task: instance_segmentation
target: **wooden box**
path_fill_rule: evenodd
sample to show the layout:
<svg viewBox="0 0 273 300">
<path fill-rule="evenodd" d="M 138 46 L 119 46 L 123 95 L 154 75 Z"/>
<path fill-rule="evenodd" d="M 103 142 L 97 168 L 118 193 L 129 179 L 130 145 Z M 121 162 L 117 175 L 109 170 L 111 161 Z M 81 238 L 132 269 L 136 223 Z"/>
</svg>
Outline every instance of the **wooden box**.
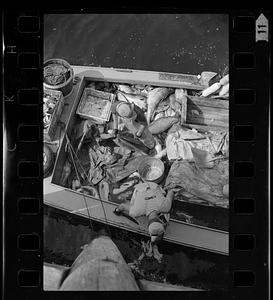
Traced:
<svg viewBox="0 0 273 300">
<path fill-rule="evenodd" d="M 86 87 L 83 92 L 76 113 L 83 118 L 89 119 L 93 119 L 96 123 L 103 123 L 108 122 L 110 117 L 111 111 L 111 106 L 115 99 L 115 95 L 110 93 L 101 91 Z"/>
</svg>

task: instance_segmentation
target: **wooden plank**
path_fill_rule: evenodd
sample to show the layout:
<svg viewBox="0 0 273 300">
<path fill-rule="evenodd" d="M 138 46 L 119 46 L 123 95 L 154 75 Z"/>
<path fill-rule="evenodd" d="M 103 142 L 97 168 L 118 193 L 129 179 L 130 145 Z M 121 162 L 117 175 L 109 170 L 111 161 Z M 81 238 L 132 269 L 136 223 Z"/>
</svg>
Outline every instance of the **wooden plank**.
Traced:
<svg viewBox="0 0 273 300">
<path fill-rule="evenodd" d="M 181 107 L 181 112 L 180 123 L 181 125 L 185 123 L 186 123 L 187 113 L 187 90 L 183 89 L 176 89 L 175 91 L 175 95 L 176 101 L 180 103 Z"/>
<path fill-rule="evenodd" d="M 68 275 L 64 280 L 59 290 L 64 291 L 92 291 L 115 291 L 119 290 L 126 291 L 139 291 L 139 288 L 136 282 L 133 274 L 130 268 L 125 261 L 117 247 L 109 237 L 103 236 L 96 238 L 87 246 L 86 246 L 76 259 L 71 267 Z"/>
<path fill-rule="evenodd" d="M 188 98 L 184 97 L 181 102 L 181 124 L 182 124 L 186 123 L 187 117 L 187 99 Z"/>
<path fill-rule="evenodd" d="M 191 112 L 189 111 L 187 115 L 187 120 L 189 123 L 193 123 L 207 125 L 212 125 L 228 127 L 228 120 L 227 116 L 226 116 L 215 114 L 212 115 L 208 114 L 198 115 L 194 113 L 196 112 Z"/>
<path fill-rule="evenodd" d="M 195 118 L 200 118 L 200 121 L 202 121 L 202 119 L 209 119 L 207 120 L 213 119 L 221 121 L 222 120 L 226 122 L 227 124 L 225 125 L 228 125 L 228 117 L 229 117 L 226 111 L 221 109 L 214 110 L 216 111 L 205 109 L 207 108 L 200 108 L 203 110 L 198 110 L 194 107 L 189 107 L 188 105 L 187 114 L 187 118 L 189 118 L 189 121 L 192 117 Z"/>
<path fill-rule="evenodd" d="M 191 124 L 193 123 L 187 122 L 187 124 L 182 125 L 189 128 L 194 128 L 199 131 L 202 132 L 216 131 L 219 132 L 227 131 L 227 130 L 226 126 L 225 128 L 217 126 L 209 125 Z"/>
<path fill-rule="evenodd" d="M 212 108 L 220 108 L 228 110 L 229 108 L 229 102 L 228 100 L 224 100 L 209 98 L 205 97 L 191 96 L 187 95 L 189 104 L 192 103 L 198 106 L 204 106 Z"/>
<path fill-rule="evenodd" d="M 213 118 L 203 118 L 203 119 L 196 117 L 190 116 L 189 118 L 187 115 L 187 122 L 194 124 L 197 124 L 205 126 L 210 126 L 212 125 L 220 127 L 226 129 L 224 128 L 228 128 L 228 124 L 227 120 L 217 120 Z"/>
<path fill-rule="evenodd" d="M 229 101 L 223 100 L 218 100 L 209 98 L 205 98 L 194 96 L 188 96 L 187 109 L 187 123 L 197 124 L 202 125 L 228 127 L 229 121 Z"/>
</svg>

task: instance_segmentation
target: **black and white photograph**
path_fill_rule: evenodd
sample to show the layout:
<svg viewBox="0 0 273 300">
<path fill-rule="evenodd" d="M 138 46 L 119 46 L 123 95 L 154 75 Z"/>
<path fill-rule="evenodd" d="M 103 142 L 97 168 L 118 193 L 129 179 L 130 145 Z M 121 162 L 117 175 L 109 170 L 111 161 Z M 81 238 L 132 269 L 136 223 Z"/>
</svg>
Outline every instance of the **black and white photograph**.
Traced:
<svg viewBox="0 0 273 300">
<path fill-rule="evenodd" d="M 43 19 L 43 233 L 43 291 L 227 291 L 229 287 L 229 47 L 229 14 L 212 13 L 186 14 L 170 13 L 146 14 L 122 13 L 116 14 L 70 13 L 44 14 Z"/>
</svg>

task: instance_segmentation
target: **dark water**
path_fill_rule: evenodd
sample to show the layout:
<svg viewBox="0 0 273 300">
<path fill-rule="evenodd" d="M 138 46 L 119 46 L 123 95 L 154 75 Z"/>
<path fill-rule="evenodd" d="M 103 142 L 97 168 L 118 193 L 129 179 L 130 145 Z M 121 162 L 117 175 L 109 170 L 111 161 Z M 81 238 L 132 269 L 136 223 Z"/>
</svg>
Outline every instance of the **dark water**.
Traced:
<svg viewBox="0 0 273 300">
<path fill-rule="evenodd" d="M 140 15 L 46 15 L 44 21 L 44 60 L 55 57 L 66 59 L 71 64 L 162 71 L 182 73 L 199 74 L 203 71 L 211 71 L 222 73 L 228 65 L 228 16 L 222 15 L 192 15 L 162 14 L 154 15 L 150 14 Z M 228 275 L 228 258 L 218 255 L 179 246 L 174 246 L 170 249 L 166 244 L 162 243 L 159 248 L 160 252 L 164 253 L 164 261 L 159 265 L 152 261 L 145 261 L 144 269 L 148 278 L 153 274 L 159 279 L 164 277 L 170 283 L 181 283 L 189 286 L 206 289 L 227 289 Z M 88 221 L 77 218 L 72 218 L 53 209 L 45 209 L 44 230 L 44 247 L 45 261 L 70 265 L 80 252 L 80 247 L 89 242 L 94 236 L 90 229 Z M 133 234 L 111 228 L 111 236 L 119 248 L 127 262 L 131 262 L 140 255 L 140 237 Z M 201 225 L 215 224 L 211 227 L 225 227 L 220 229 L 227 230 L 227 214 L 218 211 L 223 217 L 218 225 L 215 216 L 204 217 Z M 99 230 L 100 225 L 92 221 L 95 231 Z M 185 203 L 182 210 L 192 213 L 189 209 Z M 204 213 L 199 210 L 193 213 L 199 215 Z"/>
<path fill-rule="evenodd" d="M 53 263 L 70 266 L 79 254 L 83 245 L 87 244 L 103 229 L 110 234 L 112 239 L 119 249 L 127 263 L 131 263 L 139 257 L 141 253 L 141 240 L 146 242 L 148 238 L 129 232 L 112 227 L 108 228 L 106 226 L 94 221 L 91 222 L 92 230 L 87 219 L 82 218 L 69 215 L 55 209 L 45 206 L 44 213 L 44 260 L 49 263 Z M 137 276 L 151 280 L 163 281 L 165 279 L 168 283 L 179 284 L 196 288 L 215 290 L 223 290 L 227 289 L 228 275 L 228 257 L 210 253 L 192 248 L 175 245 L 170 246 L 170 244 L 165 242 L 161 242 L 158 247 L 160 252 L 164 255 L 160 265 L 156 260 L 148 258 L 144 259 L 140 267 L 142 273 Z"/>
<path fill-rule="evenodd" d="M 60 57 L 65 59 L 72 64 L 126 68 L 161 71 L 197 74 L 205 70 L 209 71 L 222 72 L 228 64 L 228 15 L 205 15 L 149 14 L 91 15 L 46 15 L 44 22 L 44 58 Z"/>
</svg>

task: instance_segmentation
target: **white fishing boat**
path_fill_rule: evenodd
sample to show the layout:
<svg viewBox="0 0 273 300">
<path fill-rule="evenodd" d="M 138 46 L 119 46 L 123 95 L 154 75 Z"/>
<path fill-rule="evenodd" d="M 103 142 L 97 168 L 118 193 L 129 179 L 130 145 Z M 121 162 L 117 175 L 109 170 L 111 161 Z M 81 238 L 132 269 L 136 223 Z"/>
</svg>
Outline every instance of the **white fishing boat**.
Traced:
<svg viewBox="0 0 273 300">
<path fill-rule="evenodd" d="M 83 66 L 72 66 L 76 81 L 71 92 L 63 98 L 63 103 L 62 112 L 56 126 L 60 128 L 56 132 L 54 138 L 50 141 L 45 135 L 45 142 L 51 143 L 51 147 L 56 153 L 56 160 L 52 174 L 44 179 L 44 205 L 55 208 L 69 214 L 79 216 L 112 226 L 140 234 L 144 236 L 148 236 L 146 217 L 138 217 L 136 223 L 129 219 L 122 216 L 118 216 L 113 212 L 118 204 L 110 197 L 108 201 L 78 192 L 70 188 L 62 186 L 60 180 L 65 161 L 66 136 L 70 137 L 72 130 L 75 125 L 75 121 L 78 116 L 76 113 L 78 105 L 85 88 L 89 82 L 102 82 L 147 85 L 162 87 L 178 88 L 190 91 L 195 91 L 197 95 L 190 95 L 191 93 L 187 96 L 188 101 L 184 103 L 182 116 L 186 125 L 192 128 L 196 128 L 202 130 L 228 130 L 228 109 L 229 103 L 227 99 L 206 98 L 199 96 L 198 92 L 205 90 L 209 85 L 208 77 L 214 77 L 205 73 L 200 76 L 194 75 L 158 72 Z M 163 239 L 168 242 L 216 253 L 224 255 L 228 255 L 229 251 L 229 236 L 228 232 L 194 224 L 176 219 L 172 217 Z"/>
</svg>

